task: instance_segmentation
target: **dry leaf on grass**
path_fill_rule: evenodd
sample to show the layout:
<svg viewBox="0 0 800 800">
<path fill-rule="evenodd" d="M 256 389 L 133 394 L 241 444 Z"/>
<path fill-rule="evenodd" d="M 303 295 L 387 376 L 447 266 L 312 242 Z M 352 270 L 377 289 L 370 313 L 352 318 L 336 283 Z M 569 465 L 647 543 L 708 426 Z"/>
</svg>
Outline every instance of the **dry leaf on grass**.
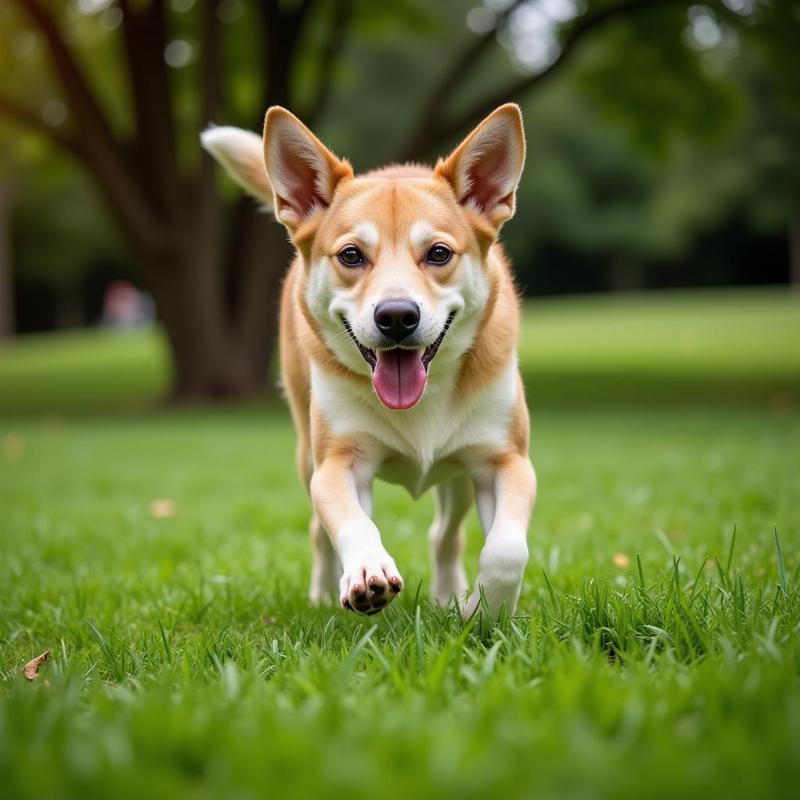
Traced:
<svg viewBox="0 0 800 800">
<path fill-rule="evenodd" d="M 630 565 L 631 561 L 629 556 L 624 553 L 619 552 L 614 554 L 612 560 L 615 566 L 621 569 L 625 569 Z"/>
<path fill-rule="evenodd" d="M 25 454 L 25 441 L 22 435 L 16 432 L 12 432 L 3 437 L 2 444 L 2 449 L 5 460 L 11 464 L 19 463 L 23 458 Z"/>
<path fill-rule="evenodd" d="M 25 666 L 23 671 L 26 678 L 30 681 L 34 681 L 39 675 L 39 669 L 42 664 L 48 660 L 49 656 L 49 649 L 40 655 L 28 662 Z"/>
<path fill-rule="evenodd" d="M 773 412 L 779 415 L 784 415 L 790 412 L 793 408 L 795 404 L 795 398 L 790 392 L 784 391 L 779 391 L 773 395 L 770 402 Z"/>
<path fill-rule="evenodd" d="M 170 518 L 174 516 L 176 512 L 176 506 L 175 501 L 167 498 L 162 498 L 151 501 L 149 509 L 150 516 L 157 519 Z"/>
</svg>

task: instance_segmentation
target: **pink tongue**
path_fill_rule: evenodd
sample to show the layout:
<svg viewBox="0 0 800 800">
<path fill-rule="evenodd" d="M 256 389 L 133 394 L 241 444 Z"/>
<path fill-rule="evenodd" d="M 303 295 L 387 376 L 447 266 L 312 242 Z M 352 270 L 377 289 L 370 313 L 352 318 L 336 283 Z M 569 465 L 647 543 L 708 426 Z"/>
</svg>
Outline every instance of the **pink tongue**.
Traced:
<svg viewBox="0 0 800 800">
<path fill-rule="evenodd" d="M 410 408 L 418 401 L 424 390 L 426 382 L 426 371 L 419 351 L 399 348 L 387 351 L 376 351 L 377 362 L 372 376 L 374 387 L 380 399 L 388 408 L 396 410 Z"/>
</svg>

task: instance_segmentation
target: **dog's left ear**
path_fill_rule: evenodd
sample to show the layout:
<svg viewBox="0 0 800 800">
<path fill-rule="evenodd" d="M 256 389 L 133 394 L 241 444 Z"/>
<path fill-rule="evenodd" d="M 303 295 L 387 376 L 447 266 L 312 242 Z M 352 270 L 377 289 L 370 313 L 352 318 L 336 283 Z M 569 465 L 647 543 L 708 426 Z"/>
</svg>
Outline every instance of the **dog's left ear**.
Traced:
<svg viewBox="0 0 800 800">
<path fill-rule="evenodd" d="M 522 117 L 519 107 L 515 104 L 510 103 L 499 107 L 481 122 L 447 158 L 439 161 L 434 173 L 450 183 L 459 202 L 478 211 L 496 227 L 513 216 L 515 208 L 515 193 L 523 169 L 525 157 L 525 143 Z"/>
</svg>

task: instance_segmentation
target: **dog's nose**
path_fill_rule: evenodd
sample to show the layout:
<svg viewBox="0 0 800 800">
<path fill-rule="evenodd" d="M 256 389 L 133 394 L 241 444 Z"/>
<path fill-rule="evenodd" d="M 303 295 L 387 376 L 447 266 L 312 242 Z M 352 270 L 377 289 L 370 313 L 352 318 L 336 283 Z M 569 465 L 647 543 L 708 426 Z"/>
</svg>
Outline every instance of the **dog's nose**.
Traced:
<svg viewBox="0 0 800 800">
<path fill-rule="evenodd" d="M 397 342 L 401 341 L 416 330 L 420 321 L 420 309 L 416 302 L 405 299 L 382 300 L 375 308 L 374 317 L 376 325 L 383 334 Z"/>
</svg>

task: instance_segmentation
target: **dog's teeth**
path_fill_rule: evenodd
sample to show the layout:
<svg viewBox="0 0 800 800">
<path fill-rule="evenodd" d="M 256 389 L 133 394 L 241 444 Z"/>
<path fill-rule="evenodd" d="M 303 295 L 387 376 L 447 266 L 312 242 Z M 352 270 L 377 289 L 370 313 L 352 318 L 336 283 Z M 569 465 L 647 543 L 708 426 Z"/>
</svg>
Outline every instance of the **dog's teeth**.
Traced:
<svg viewBox="0 0 800 800">
<path fill-rule="evenodd" d="M 356 337 L 348 320 L 344 316 L 340 316 L 341 319 L 346 330 L 357 346 L 362 356 L 370 365 L 373 370 L 376 366 L 377 360 L 375 353 L 370 349 L 365 347 Z"/>
<path fill-rule="evenodd" d="M 455 315 L 453 310 L 448 316 L 441 332 L 435 341 L 427 347 L 422 356 L 422 362 L 426 369 L 436 354 L 450 326 Z"/>
</svg>

